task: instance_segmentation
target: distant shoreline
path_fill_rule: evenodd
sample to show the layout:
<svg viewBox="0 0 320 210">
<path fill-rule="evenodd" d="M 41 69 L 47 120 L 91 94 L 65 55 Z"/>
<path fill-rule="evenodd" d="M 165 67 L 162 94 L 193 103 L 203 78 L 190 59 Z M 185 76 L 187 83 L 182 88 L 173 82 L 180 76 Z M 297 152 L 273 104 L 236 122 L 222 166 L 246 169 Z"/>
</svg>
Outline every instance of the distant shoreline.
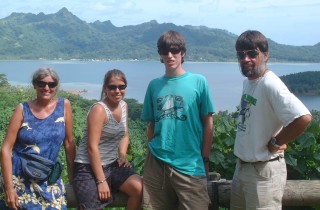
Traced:
<svg viewBox="0 0 320 210">
<path fill-rule="evenodd" d="M 125 98 L 131 98 L 143 103 L 146 90 L 149 82 L 152 79 L 163 75 L 164 71 L 163 64 L 159 61 L 155 61 L 127 62 L 123 61 L 115 62 L 101 62 L 97 61 L 93 62 L 75 61 L 50 61 L 39 60 L 35 61 L 0 61 L 1 69 L 1 73 L 7 74 L 8 83 L 19 85 L 31 85 L 31 74 L 38 68 L 42 66 L 49 66 L 55 69 L 59 74 L 61 81 L 60 89 L 69 92 L 77 94 L 82 97 L 88 99 L 100 100 L 102 84 L 105 73 L 108 69 L 117 68 L 123 70 L 126 75 L 128 82 L 128 87 Z M 214 99 L 215 107 L 216 111 L 225 110 L 232 111 L 236 111 L 239 104 L 243 80 L 243 77 L 239 71 L 239 65 L 235 62 L 187 62 L 183 64 L 185 69 L 190 72 L 204 75 L 207 79 Z M 270 63 L 269 68 L 276 74 L 280 76 L 306 71 L 313 71 L 320 68 L 320 63 L 315 64 L 311 63 L 279 63 L 281 64 Z M 320 97 L 303 97 L 308 108 L 311 109 L 319 109 Z"/>
<path fill-rule="evenodd" d="M 65 91 L 75 95 L 80 95 L 84 93 L 87 93 L 89 91 L 85 90 L 65 90 Z"/>
<path fill-rule="evenodd" d="M 6 62 L 10 61 L 14 62 L 23 61 L 27 62 L 38 61 L 43 61 L 62 62 L 62 63 L 69 62 L 160 62 L 157 60 L 148 60 L 128 59 L 130 60 L 124 59 L 115 60 L 107 59 L 58 59 L 47 59 L 41 58 L 35 59 L 37 58 L 33 59 L 0 59 L 0 62 Z M 294 61 L 280 61 L 278 60 L 276 61 L 271 58 L 268 62 L 268 64 L 295 64 L 299 65 L 300 64 L 320 64 L 320 62 L 308 62 L 298 61 L 292 62 Z M 186 59 L 184 63 L 238 63 L 237 59 L 236 59 L 229 61 L 195 61 Z M 320 71 L 320 67 L 319 70 L 317 71 Z"/>
</svg>

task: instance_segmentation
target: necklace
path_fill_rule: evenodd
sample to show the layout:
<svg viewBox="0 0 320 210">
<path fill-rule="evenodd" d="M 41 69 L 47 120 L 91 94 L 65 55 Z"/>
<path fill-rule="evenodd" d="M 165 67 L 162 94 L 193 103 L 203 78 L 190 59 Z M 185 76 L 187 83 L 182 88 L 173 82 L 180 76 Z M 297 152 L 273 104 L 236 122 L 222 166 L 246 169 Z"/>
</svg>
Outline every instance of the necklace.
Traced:
<svg viewBox="0 0 320 210">
<path fill-rule="evenodd" d="M 257 87 L 261 80 L 263 80 L 265 74 L 269 71 L 267 67 L 257 79 L 251 80 L 248 79 L 244 89 L 243 92 L 243 94 L 247 94 L 253 97 L 253 95 Z"/>
<path fill-rule="evenodd" d="M 255 80 L 247 80 L 245 87 L 243 90 L 242 99 L 243 100 L 247 101 L 249 104 L 256 105 L 257 100 L 254 96 L 255 91 L 261 80 L 263 80 L 264 73 L 262 76 Z"/>
</svg>

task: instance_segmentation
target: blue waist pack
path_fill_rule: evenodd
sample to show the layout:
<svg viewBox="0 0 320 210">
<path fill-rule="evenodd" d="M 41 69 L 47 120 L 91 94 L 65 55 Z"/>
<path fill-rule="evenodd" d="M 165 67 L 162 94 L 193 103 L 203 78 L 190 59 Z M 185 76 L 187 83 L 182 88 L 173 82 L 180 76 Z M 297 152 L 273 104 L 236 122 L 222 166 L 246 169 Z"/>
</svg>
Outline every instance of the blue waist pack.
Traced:
<svg viewBox="0 0 320 210">
<path fill-rule="evenodd" d="M 48 180 L 49 180 L 49 184 L 51 184 L 55 183 L 58 178 L 59 178 L 62 171 L 62 165 L 60 161 L 58 161 L 55 163 L 52 161 L 35 154 L 25 154 L 19 153 L 21 154 L 21 158 L 22 170 L 25 175 L 26 176 L 30 179 L 32 179 L 36 181 L 37 182 L 42 182 Z"/>
</svg>

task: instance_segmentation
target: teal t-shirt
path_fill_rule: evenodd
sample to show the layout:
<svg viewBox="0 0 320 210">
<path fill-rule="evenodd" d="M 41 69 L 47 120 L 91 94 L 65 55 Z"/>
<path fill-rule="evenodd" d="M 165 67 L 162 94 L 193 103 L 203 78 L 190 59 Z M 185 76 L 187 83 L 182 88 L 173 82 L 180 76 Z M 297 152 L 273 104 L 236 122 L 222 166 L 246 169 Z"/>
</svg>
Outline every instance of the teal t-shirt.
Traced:
<svg viewBox="0 0 320 210">
<path fill-rule="evenodd" d="M 170 165 L 178 171 L 185 174 L 196 176 L 205 176 L 205 171 L 204 164 L 202 160 L 203 127 L 202 122 L 202 117 L 214 112 L 214 107 L 211 93 L 207 81 L 204 76 L 187 72 L 185 74 L 175 77 L 162 77 L 155 79 L 150 82 L 145 96 L 143 109 L 141 119 L 145 121 L 155 122 L 154 134 L 154 138 L 150 141 L 149 146 L 151 151 L 154 156 Z"/>
</svg>

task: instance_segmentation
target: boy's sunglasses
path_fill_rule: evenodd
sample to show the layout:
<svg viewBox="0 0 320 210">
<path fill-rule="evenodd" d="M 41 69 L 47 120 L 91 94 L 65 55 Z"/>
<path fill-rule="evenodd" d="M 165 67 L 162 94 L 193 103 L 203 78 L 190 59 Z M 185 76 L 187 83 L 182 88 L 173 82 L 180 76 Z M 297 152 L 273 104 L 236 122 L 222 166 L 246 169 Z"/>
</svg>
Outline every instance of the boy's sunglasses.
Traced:
<svg viewBox="0 0 320 210">
<path fill-rule="evenodd" d="M 37 86 L 42 88 L 46 86 L 47 84 L 49 88 L 55 88 L 57 86 L 57 82 L 49 82 L 39 81 L 39 80 L 34 83 L 37 85 Z"/>
<path fill-rule="evenodd" d="M 168 55 L 169 52 L 173 54 L 177 54 L 181 52 L 181 49 L 180 48 L 172 47 L 173 48 L 165 49 L 159 49 L 158 52 L 160 55 Z"/>
<path fill-rule="evenodd" d="M 114 90 L 118 89 L 121 90 L 125 90 L 127 86 L 126 84 L 124 85 L 118 85 L 120 86 L 114 85 L 109 85 L 106 87 L 110 90 Z"/>
<path fill-rule="evenodd" d="M 247 56 L 252 59 L 256 58 L 259 54 L 260 51 L 256 50 L 249 50 L 245 51 L 237 51 L 237 56 L 239 60 L 241 60 L 245 58 Z"/>
</svg>

